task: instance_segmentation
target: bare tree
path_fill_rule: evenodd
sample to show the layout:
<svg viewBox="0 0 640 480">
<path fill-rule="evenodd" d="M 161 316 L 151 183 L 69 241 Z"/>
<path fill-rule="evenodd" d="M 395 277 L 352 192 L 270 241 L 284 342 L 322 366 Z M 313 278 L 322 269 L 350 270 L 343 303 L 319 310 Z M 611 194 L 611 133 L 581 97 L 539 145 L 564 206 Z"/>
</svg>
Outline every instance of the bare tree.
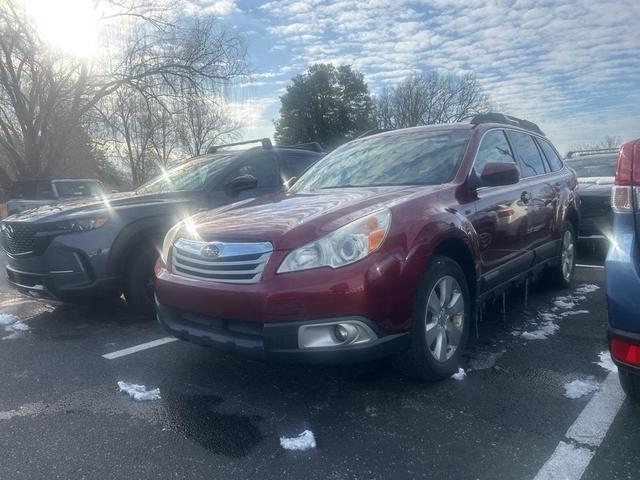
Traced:
<svg viewBox="0 0 640 480">
<path fill-rule="evenodd" d="M 209 147 L 236 138 L 240 127 L 239 123 L 228 116 L 223 104 L 210 97 L 204 98 L 193 96 L 186 96 L 182 102 L 182 108 L 178 117 L 177 130 L 180 143 L 185 152 L 192 156 L 204 154 Z"/>
<path fill-rule="evenodd" d="M 7 185 L 11 178 L 31 178 L 50 175 L 60 170 L 68 137 L 103 100 L 124 88 L 161 103 L 166 96 L 203 93 L 242 74 L 245 69 L 245 51 L 241 40 L 211 19 L 181 22 L 165 12 L 159 12 L 144 0 L 95 0 L 110 3 L 109 14 L 102 21 L 112 21 L 118 17 L 130 17 L 130 31 L 111 44 L 105 43 L 106 51 L 93 62 L 65 56 L 51 50 L 39 35 L 38 31 L 19 0 L 3 0 L 0 4 L 0 153 L 9 160 L 0 166 L 0 185 Z M 180 10 L 181 2 L 175 1 L 175 9 Z"/>
<path fill-rule="evenodd" d="M 395 87 L 386 87 L 376 99 L 376 108 L 379 127 L 386 129 L 404 128 L 414 126 L 441 123 L 459 122 L 470 118 L 475 115 L 489 110 L 489 102 L 488 95 L 484 94 L 475 76 L 471 75 L 460 76 L 450 75 L 444 76 L 432 71 L 429 75 L 416 74 L 408 77 Z"/>
<path fill-rule="evenodd" d="M 570 151 L 587 150 L 618 148 L 623 142 L 622 138 L 618 136 L 606 135 L 601 141 L 589 142 L 585 142 L 575 145 L 569 149 Z"/>
</svg>

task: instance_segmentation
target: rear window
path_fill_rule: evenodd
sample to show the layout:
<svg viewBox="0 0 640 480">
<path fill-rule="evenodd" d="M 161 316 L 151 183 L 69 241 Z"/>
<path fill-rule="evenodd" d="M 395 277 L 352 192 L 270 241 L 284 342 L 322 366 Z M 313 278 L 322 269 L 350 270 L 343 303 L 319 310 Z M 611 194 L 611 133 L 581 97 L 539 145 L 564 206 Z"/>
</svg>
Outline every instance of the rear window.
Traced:
<svg viewBox="0 0 640 480">
<path fill-rule="evenodd" d="M 539 175 L 546 173 L 543 159 L 537 146 L 532 136 L 521 132 L 509 131 L 509 136 L 515 148 L 516 154 L 523 178 Z"/>
<path fill-rule="evenodd" d="M 440 184 L 451 181 L 457 172 L 471 133 L 471 129 L 431 130 L 420 129 L 373 136 L 351 142 L 337 149 L 320 160 L 306 172 L 293 187 L 292 191 L 375 186 L 425 185 Z"/>
<path fill-rule="evenodd" d="M 92 182 L 64 181 L 62 182 L 55 182 L 56 189 L 60 198 L 67 198 L 91 196 L 97 196 L 100 192 L 99 184 L 96 182 Z"/>
<path fill-rule="evenodd" d="M 557 171 L 562 169 L 563 165 L 562 161 L 556 151 L 551 145 L 550 143 L 544 140 L 538 138 L 536 139 L 544 154 L 552 171 Z"/>
</svg>

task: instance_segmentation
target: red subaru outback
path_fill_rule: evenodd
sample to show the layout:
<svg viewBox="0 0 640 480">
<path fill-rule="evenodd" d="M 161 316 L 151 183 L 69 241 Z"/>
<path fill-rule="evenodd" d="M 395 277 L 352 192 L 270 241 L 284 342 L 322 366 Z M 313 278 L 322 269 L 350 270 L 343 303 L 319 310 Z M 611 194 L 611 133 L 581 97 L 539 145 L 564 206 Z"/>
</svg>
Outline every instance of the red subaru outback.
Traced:
<svg viewBox="0 0 640 480">
<path fill-rule="evenodd" d="M 558 283 L 567 285 L 572 279 L 578 216 L 575 175 L 562 161 L 554 147 L 535 124 L 496 113 L 476 116 L 469 124 L 451 124 L 390 131 L 355 140 L 339 148 L 310 168 L 287 193 L 247 200 L 196 215 L 175 226 L 166 237 L 156 272 L 157 313 L 163 327 L 178 338 L 268 360 L 327 362 L 359 361 L 390 355 L 406 372 L 429 380 L 447 376 L 456 370 L 481 301 L 546 268 Z"/>
</svg>

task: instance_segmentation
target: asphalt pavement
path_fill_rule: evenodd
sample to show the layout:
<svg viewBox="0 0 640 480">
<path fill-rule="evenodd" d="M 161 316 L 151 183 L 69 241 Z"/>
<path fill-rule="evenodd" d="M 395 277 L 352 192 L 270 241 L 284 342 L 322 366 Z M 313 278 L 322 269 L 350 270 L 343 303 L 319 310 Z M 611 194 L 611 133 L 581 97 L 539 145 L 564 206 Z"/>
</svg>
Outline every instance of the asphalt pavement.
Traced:
<svg viewBox="0 0 640 480">
<path fill-rule="evenodd" d="M 363 365 L 320 367 L 268 364 L 234 357 L 179 341 L 153 342 L 167 337 L 155 322 L 134 317 L 123 304 L 57 305 L 37 302 L 13 293 L 0 272 L 0 314 L 15 314 L 29 331 L 0 330 L 0 479 L 160 478 L 255 479 L 529 479 L 540 478 L 637 479 L 640 471 L 640 408 L 621 397 L 615 374 L 599 364 L 606 349 L 606 308 L 601 257 L 587 253 L 581 257 L 572 289 L 557 292 L 541 282 L 513 291 L 486 307 L 479 328 L 461 366 L 467 376 L 429 384 L 403 377 L 385 361 Z M 118 390 L 117 381 L 133 382 L 160 391 L 160 400 L 137 402 Z M 306 451 L 284 450 L 279 437 L 295 437 L 306 429 L 313 432 L 318 446 Z M 574 394 L 567 397 L 568 384 L 580 387 Z"/>
</svg>

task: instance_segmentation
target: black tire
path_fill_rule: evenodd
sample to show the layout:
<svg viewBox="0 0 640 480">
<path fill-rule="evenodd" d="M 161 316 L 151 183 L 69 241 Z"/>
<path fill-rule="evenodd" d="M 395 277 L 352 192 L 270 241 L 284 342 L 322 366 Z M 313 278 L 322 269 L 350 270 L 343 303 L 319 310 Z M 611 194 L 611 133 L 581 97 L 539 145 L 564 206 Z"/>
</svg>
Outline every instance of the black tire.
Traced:
<svg viewBox="0 0 640 480">
<path fill-rule="evenodd" d="M 559 263 L 550 268 L 549 273 L 549 279 L 552 284 L 560 288 L 568 288 L 573 278 L 576 260 L 576 233 L 573 226 L 569 221 L 564 221 L 563 228 L 560 239 Z M 569 238 L 571 249 L 570 253 L 566 251 L 567 247 L 567 238 Z M 565 264 L 565 255 L 569 255 L 571 260 L 567 259 L 570 263 L 570 266 Z M 569 269 L 565 271 L 565 265 Z"/>
<path fill-rule="evenodd" d="M 153 282 L 154 266 L 159 254 L 153 244 L 146 244 L 145 247 L 139 249 L 131 256 L 131 264 L 127 271 L 125 282 L 124 294 L 128 304 L 136 314 L 147 316 L 153 316 L 155 309 L 155 305 L 153 297 Z"/>
<path fill-rule="evenodd" d="M 420 283 L 413 310 L 411 330 L 411 344 L 408 350 L 392 358 L 393 365 L 407 375 L 429 381 L 439 380 L 449 377 L 458 370 L 468 337 L 468 333 L 473 323 L 473 305 L 466 278 L 460 266 L 450 258 L 442 256 L 434 256 L 431 261 Z M 441 282 L 448 278 L 455 279 L 451 292 L 459 293 L 463 303 L 462 307 L 448 308 L 454 302 L 452 293 L 451 302 L 447 304 L 443 318 L 433 313 L 433 308 L 429 306 L 429 298 L 433 295 L 442 304 L 441 297 L 443 293 L 440 287 Z M 446 338 L 447 346 L 445 356 L 437 359 L 439 342 L 443 344 Z M 448 349 L 454 342 L 456 335 L 460 335 L 457 344 L 450 354 Z M 463 314 L 460 319 L 457 314 L 447 315 L 447 310 L 451 313 L 458 310 Z M 444 339 L 440 340 L 439 335 L 444 335 Z"/>
<path fill-rule="evenodd" d="M 632 373 L 623 369 L 619 368 L 618 372 L 621 385 L 627 396 L 629 398 L 636 403 L 640 403 L 640 375 Z"/>
</svg>

